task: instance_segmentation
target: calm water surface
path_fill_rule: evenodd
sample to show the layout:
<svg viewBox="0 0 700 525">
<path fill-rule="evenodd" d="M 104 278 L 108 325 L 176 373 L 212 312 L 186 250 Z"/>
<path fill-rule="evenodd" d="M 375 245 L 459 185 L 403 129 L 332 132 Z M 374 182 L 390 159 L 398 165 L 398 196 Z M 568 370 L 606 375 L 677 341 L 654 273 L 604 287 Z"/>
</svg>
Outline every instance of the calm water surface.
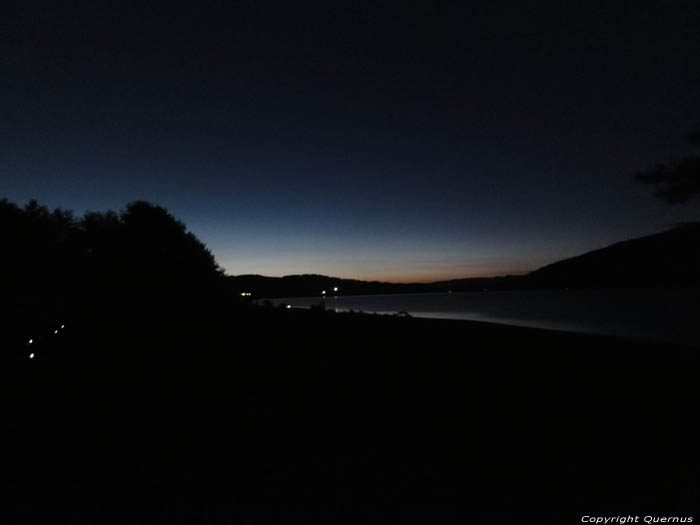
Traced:
<svg viewBox="0 0 700 525">
<path fill-rule="evenodd" d="M 370 313 L 393 314 L 404 310 L 415 317 L 460 319 L 579 332 L 628 336 L 700 345 L 700 289 L 669 290 L 661 289 L 649 289 L 631 290 L 520 291 L 499 291 L 487 292 L 351 296 L 325 297 L 326 308 L 338 311 L 360 311 Z M 322 301 L 321 297 L 272 299 L 273 304 L 287 304 L 295 308 L 307 308 Z"/>
</svg>

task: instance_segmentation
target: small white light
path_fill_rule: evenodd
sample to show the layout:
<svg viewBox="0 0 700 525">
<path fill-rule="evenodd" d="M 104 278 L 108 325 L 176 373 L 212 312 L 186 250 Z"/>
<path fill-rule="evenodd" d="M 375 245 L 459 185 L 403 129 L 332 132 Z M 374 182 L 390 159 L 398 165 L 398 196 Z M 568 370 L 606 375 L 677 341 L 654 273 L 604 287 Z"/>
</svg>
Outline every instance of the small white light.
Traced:
<svg viewBox="0 0 700 525">
<path fill-rule="evenodd" d="M 56 330 L 55 329 L 54 334 L 57 334 L 58 332 L 58 330 Z"/>
<path fill-rule="evenodd" d="M 33 339 L 29 339 L 28 344 L 33 344 Z"/>
<path fill-rule="evenodd" d="M 65 326 L 63 323 L 60 328 L 63 329 L 65 328 Z"/>
<path fill-rule="evenodd" d="M 29 356 L 30 359 L 33 359 L 35 355 L 34 353 L 30 353 Z"/>
<path fill-rule="evenodd" d="M 326 293 L 325 289 L 324 291 L 323 289 L 322 294 L 325 295 Z"/>
<path fill-rule="evenodd" d="M 334 287 L 333 290 L 335 292 L 339 291 L 338 290 L 338 287 Z"/>
<path fill-rule="evenodd" d="M 286 305 L 287 310 L 288 309 L 291 309 L 291 305 Z"/>
</svg>

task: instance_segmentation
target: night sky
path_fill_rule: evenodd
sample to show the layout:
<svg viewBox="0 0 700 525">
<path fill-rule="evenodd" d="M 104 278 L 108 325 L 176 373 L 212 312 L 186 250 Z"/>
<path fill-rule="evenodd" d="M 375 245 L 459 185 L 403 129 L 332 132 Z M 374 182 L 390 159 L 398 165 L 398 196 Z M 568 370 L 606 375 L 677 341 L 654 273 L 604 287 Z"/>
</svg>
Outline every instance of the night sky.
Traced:
<svg viewBox="0 0 700 525">
<path fill-rule="evenodd" d="M 561 2 L 516 8 L 445 2 L 414 4 L 354 3 L 191 2 L 188 8 L 142 6 L 128 10 L 119 2 L 95 2 L 84 8 L 72 2 L 24 3 L 3 10 L 0 22 L 0 196 L 22 204 L 34 197 L 45 205 L 77 211 L 115 209 L 140 198 L 163 205 L 203 240 L 229 274 L 257 273 L 267 275 L 318 273 L 351 278 L 414 281 L 518 273 L 619 240 L 660 231 L 679 221 L 699 218 L 697 207 L 671 207 L 651 197 L 651 189 L 634 182 L 631 174 L 688 151 L 682 136 L 700 125 L 700 2 Z"/>
</svg>

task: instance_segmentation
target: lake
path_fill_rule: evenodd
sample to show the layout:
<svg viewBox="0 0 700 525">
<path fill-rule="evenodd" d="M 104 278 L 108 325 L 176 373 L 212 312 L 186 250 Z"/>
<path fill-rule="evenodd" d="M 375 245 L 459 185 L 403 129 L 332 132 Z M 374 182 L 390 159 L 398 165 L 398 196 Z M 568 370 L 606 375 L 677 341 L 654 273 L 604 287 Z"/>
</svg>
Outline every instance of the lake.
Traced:
<svg viewBox="0 0 700 525">
<path fill-rule="evenodd" d="M 416 317 L 470 320 L 567 331 L 636 337 L 671 342 L 700 345 L 700 289 L 654 289 L 519 291 L 496 291 L 457 293 L 409 294 L 325 297 L 326 308 L 340 312 L 353 310 L 369 313 L 394 314 L 403 310 Z M 271 299 L 272 304 L 289 305 L 294 308 L 307 308 L 321 302 L 321 297 Z"/>
</svg>

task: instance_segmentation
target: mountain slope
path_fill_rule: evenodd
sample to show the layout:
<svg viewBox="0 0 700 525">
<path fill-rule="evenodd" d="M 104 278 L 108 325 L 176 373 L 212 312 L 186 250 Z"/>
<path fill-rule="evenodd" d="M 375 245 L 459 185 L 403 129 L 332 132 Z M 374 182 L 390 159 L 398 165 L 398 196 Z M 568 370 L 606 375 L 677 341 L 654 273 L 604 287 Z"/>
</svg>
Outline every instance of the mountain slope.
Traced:
<svg viewBox="0 0 700 525">
<path fill-rule="evenodd" d="M 525 276 L 528 283 L 535 286 L 592 287 L 643 286 L 671 285 L 680 286 L 698 284 L 700 273 L 700 224 L 695 223 L 681 226 L 665 232 L 621 242 L 543 267 Z"/>
</svg>

